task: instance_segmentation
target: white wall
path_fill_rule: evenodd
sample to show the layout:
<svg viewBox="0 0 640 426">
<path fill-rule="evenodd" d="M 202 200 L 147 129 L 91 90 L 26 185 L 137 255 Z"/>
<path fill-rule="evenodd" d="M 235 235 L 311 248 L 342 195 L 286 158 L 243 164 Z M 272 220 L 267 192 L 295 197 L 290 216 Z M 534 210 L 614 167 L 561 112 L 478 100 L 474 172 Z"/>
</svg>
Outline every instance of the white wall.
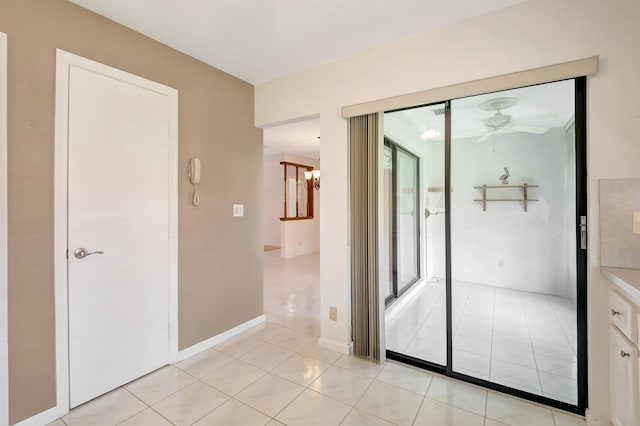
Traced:
<svg viewBox="0 0 640 426">
<path fill-rule="evenodd" d="M 575 298 L 575 245 L 574 138 L 561 127 L 540 135 L 517 133 L 496 135 L 495 153 L 491 139 L 479 144 L 474 143 L 476 138 L 454 140 L 452 144 L 452 220 L 452 278 L 456 280 L 520 290 Z M 443 187 L 444 142 L 436 140 L 423 141 L 418 135 L 415 125 L 402 113 L 385 114 L 385 135 L 420 157 L 420 232 L 421 278 L 444 278 L 445 254 L 444 215 L 431 215 L 425 222 L 424 213 L 425 206 L 433 213 L 444 211 L 444 193 L 428 190 Z M 498 176 L 502 175 L 504 166 L 508 166 L 512 173 L 511 184 L 537 184 L 540 188 L 530 188 L 529 197 L 541 200 L 529 203 L 529 211 L 524 213 L 522 203 L 489 202 L 486 212 L 482 210 L 482 204 L 472 200 L 481 198 L 481 191 L 473 188 L 482 184 L 499 185 Z M 521 198 L 522 191 L 516 188 L 502 189 L 489 189 L 488 198 Z"/>
<path fill-rule="evenodd" d="M 338 348 L 347 346 L 351 340 L 348 226 L 348 127 L 341 115 L 342 106 L 523 70 L 600 54 L 601 68 L 598 74 L 588 79 L 588 199 L 590 223 L 588 307 L 589 313 L 589 381 L 591 414 L 606 424 L 608 415 L 607 292 L 606 280 L 599 274 L 597 180 L 603 178 L 640 177 L 637 161 L 640 156 L 640 146 L 637 142 L 640 90 L 637 80 L 640 58 L 637 42 L 640 38 L 640 2 L 633 0 L 532 0 L 438 31 L 425 34 L 257 86 L 255 93 L 255 123 L 259 126 L 320 114 L 322 135 L 321 156 L 323 164 L 322 183 L 325 195 L 322 199 L 321 268 L 321 342 Z M 338 307 L 338 322 L 330 321 L 327 314 L 329 305 Z"/>
<path fill-rule="evenodd" d="M 263 180 L 264 194 L 264 236 L 263 241 L 265 245 L 270 245 L 281 246 L 281 223 L 280 218 L 283 214 L 284 193 L 283 186 L 283 166 L 279 164 L 282 159 L 282 154 L 278 154 L 264 157 L 263 162 L 263 172 L 264 176 Z"/>
<path fill-rule="evenodd" d="M 575 251 L 568 253 L 566 241 L 574 239 L 575 227 L 567 228 L 568 208 L 576 204 L 572 186 L 566 187 L 567 170 L 574 171 L 573 150 L 567 150 L 568 140 L 564 128 L 557 128 L 540 135 L 521 133 L 497 134 L 494 153 L 492 140 L 475 144 L 475 138 L 452 140 L 452 187 L 456 189 L 451 193 L 452 245 L 452 279 L 525 291 L 570 297 L 572 284 L 569 280 L 568 271 L 570 264 L 575 270 Z M 522 202 L 487 202 L 486 212 L 482 208 L 482 203 L 472 200 L 481 199 L 482 190 L 473 187 L 484 185 L 501 185 L 498 179 L 506 165 L 510 169 L 510 185 L 532 184 L 540 187 L 529 189 L 529 198 L 540 200 L 529 204 L 525 214 Z M 522 198 L 521 188 L 489 188 L 486 198 Z"/>
<path fill-rule="evenodd" d="M 306 220 L 286 221 L 282 223 L 282 242 L 283 240 L 281 255 L 282 258 L 290 258 L 307 254 L 315 253 L 319 251 L 319 229 L 318 227 L 319 219 L 314 217 L 314 219 Z"/>
</svg>

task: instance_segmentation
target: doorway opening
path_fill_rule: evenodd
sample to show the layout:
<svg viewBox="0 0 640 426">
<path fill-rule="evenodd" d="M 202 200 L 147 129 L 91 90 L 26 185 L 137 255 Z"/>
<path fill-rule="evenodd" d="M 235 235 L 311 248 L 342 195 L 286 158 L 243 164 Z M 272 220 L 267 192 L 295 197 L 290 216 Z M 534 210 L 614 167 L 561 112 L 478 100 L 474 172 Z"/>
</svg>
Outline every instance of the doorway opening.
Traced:
<svg viewBox="0 0 640 426">
<path fill-rule="evenodd" d="M 579 78 L 446 101 L 441 103 L 384 113 L 384 135 L 419 158 L 421 216 L 419 245 L 424 273 L 412 290 L 386 309 L 385 317 L 387 356 L 490 388 L 581 414 L 586 409 L 586 250 L 581 248 L 580 224 L 586 220 L 585 78 Z M 380 292 L 388 287 L 381 279 Z"/>
<path fill-rule="evenodd" d="M 312 118 L 275 126 L 264 129 L 263 135 L 264 239 L 264 311 L 268 322 L 302 332 L 317 338 L 320 334 L 320 207 L 321 181 L 320 152 L 320 118 Z"/>
</svg>

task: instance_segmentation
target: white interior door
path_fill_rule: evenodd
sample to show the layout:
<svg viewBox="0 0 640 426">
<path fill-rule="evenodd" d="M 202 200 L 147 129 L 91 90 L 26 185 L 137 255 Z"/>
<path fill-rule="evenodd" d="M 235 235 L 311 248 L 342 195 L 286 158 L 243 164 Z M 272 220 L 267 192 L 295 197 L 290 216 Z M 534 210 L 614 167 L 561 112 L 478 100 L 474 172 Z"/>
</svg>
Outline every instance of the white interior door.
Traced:
<svg viewBox="0 0 640 426">
<path fill-rule="evenodd" d="M 70 406 L 74 407 L 167 364 L 170 359 L 169 336 L 169 101 L 167 95 L 96 72 L 71 65 L 69 70 L 68 155 L 68 281 Z M 80 248 L 96 253 L 80 259 L 73 253 Z"/>
</svg>

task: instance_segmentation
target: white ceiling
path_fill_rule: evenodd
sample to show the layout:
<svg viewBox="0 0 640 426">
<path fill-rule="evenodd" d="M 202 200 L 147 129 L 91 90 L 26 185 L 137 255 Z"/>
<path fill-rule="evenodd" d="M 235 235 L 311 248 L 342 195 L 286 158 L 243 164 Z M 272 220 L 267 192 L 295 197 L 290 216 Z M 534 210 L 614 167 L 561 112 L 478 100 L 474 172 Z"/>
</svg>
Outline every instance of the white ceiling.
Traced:
<svg viewBox="0 0 640 426">
<path fill-rule="evenodd" d="M 320 118 L 316 118 L 267 128 L 263 129 L 263 142 L 264 146 L 263 153 L 264 157 L 283 153 L 285 152 L 304 156 L 316 159 L 320 158 L 320 141 L 318 138 L 320 135 Z"/>
<path fill-rule="evenodd" d="M 405 0 L 398 1 L 378 0 L 122 0 L 70 0 L 73 2 L 253 84 L 257 84 L 333 61 L 415 35 L 436 29 L 524 1 L 520 0 Z"/>
<path fill-rule="evenodd" d="M 453 139 L 478 137 L 488 131 L 484 121 L 496 113 L 481 109 L 479 105 L 488 100 L 505 97 L 514 97 L 518 100 L 515 105 L 505 109 L 501 113 L 510 115 L 515 123 L 545 128 L 555 128 L 563 126 L 572 119 L 574 112 L 574 84 L 572 79 L 558 82 L 491 93 L 453 100 L 451 104 L 452 118 L 451 133 Z M 404 115 L 407 120 L 392 121 L 396 123 L 411 122 L 416 137 L 425 130 L 433 129 L 440 134 L 432 140 L 444 140 L 444 115 L 435 115 L 434 110 L 443 108 L 442 104 L 393 112 L 386 115 Z M 392 137 L 394 132 L 400 132 L 401 129 L 385 128 L 385 133 Z M 515 131 L 507 127 L 499 133 L 509 133 Z"/>
</svg>

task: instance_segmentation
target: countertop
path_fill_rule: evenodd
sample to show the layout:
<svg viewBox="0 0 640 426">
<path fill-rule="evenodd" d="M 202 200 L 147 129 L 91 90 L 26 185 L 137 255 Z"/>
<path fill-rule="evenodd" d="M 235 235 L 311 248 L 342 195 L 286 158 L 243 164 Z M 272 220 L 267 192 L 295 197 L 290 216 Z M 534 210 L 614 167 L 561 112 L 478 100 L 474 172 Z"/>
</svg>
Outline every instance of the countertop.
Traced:
<svg viewBox="0 0 640 426">
<path fill-rule="evenodd" d="M 640 269 L 631 269 L 608 267 L 601 267 L 601 273 L 607 278 L 617 285 L 636 303 L 640 305 Z"/>
</svg>

